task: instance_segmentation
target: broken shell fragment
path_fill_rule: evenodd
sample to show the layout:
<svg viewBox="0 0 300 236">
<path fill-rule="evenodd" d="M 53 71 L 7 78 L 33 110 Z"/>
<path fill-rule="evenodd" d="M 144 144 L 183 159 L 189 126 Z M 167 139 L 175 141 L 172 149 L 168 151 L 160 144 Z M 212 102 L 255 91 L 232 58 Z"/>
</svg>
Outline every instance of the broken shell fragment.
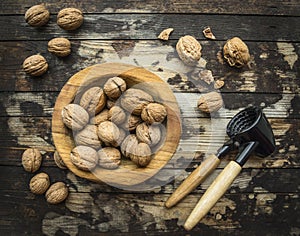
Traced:
<svg viewBox="0 0 300 236">
<path fill-rule="evenodd" d="M 205 37 L 211 39 L 215 40 L 216 38 L 212 32 L 210 27 L 208 26 L 209 27 L 205 27 L 203 31 L 202 31 Z"/>
<path fill-rule="evenodd" d="M 171 28 L 168 28 L 164 30 L 158 35 L 158 39 L 160 39 L 166 41 L 168 40 L 170 35 L 173 31 L 175 29 Z"/>
</svg>

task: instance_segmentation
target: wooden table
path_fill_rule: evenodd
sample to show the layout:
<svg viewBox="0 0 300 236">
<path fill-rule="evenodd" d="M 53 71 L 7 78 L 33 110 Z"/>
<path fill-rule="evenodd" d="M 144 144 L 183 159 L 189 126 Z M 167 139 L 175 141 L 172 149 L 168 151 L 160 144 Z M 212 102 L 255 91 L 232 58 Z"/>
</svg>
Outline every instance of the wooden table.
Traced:
<svg viewBox="0 0 300 236">
<path fill-rule="evenodd" d="M 274 1 L 268 0 L 245 2 L 237 0 L 227 1 L 159 1 L 155 0 L 85 1 L 46 1 L 52 17 L 45 27 L 36 30 L 24 22 L 24 12 L 37 2 L 32 0 L 4 1 L 0 2 L 0 75 L 1 79 L 0 94 L 0 181 L 0 235 L 100 235 L 107 233 L 114 235 L 159 235 L 163 233 L 175 235 L 300 235 L 300 213 L 299 209 L 300 171 L 299 151 L 300 145 L 300 99 L 299 95 L 300 75 L 300 3 L 296 0 Z M 176 179 L 151 191 L 135 192 L 118 189 L 105 184 L 93 183 L 77 177 L 68 171 L 59 169 L 53 161 L 54 149 L 51 134 L 51 117 L 57 96 L 64 84 L 73 74 L 90 65 L 106 62 L 123 62 L 146 67 L 158 74 L 168 83 L 177 96 L 181 109 L 183 132 L 177 155 L 182 155 L 180 159 L 184 164 L 186 155 L 191 155 L 195 158 L 180 174 Z M 185 231 L 182 225 L 200 197 L 223 167 L 234 158 L 234 154 L 229 155 L 207 180 L 177 206 L 167 210 L 163 204 L 181 182 L 209 153 L 217 150 L 227 137 L 219 133 L 233 115 L 250 104 L 262 107 L 273 128 L 276 140 L 276 152 L 271 156 L 263 159 L 253 156 L 246 164 L 240 175 L 224 196 L 203 220 L 190 232 Z M 220 89 L 225 103 L 218 116 L 212 118 L 194 109 L 200 91 L 204 92 L 207 85 L 202 81 L 193 80 L 191 69 L 183 66 L 176 53 L 175 46 L 178 38 L 187 34 L 195 36 L 202 44 L 202 57 L 198 68 L 211 70 L 215 80 L 224 80 L 225 86 Z M 66 202 L 56 205 L 47 205 L 44 196 L 36 196 L 29 191 L 28 182 L 33 175 L 25 172 L 21 165 L 21 153 L 28 147 L 38 147 L 43 153 L 42 171 L 48 172 L 52 181 L 64 181 L 70 186 L 70 195 Z M 238 35 L 248 44 L 252 59 L 251 65 L 238 69 L 229 67 L 222 59 L 222 48 L 226 40 Z M 84 11 L 85 21 L 81 28 L 73 32 L 66 32 L 55 24 L 57 11 L 70 5 Z M 40 52 L 49 62 L 49 71 L 40 78 L 33 78 L 25 74 L 21 66 L 25 57 Z M 68 37 L 72 43 L 72 54 L 63 60 L 47 52 L 47 41 L 56 36 Z M 167 42 L 157 41 L 157 36 L 164 28 L 173 27 L 174 31 Z M 202 30 L 206 25 L 211 27 L 218 40 L 212 41 L 203 37 Z"/>
</svg>

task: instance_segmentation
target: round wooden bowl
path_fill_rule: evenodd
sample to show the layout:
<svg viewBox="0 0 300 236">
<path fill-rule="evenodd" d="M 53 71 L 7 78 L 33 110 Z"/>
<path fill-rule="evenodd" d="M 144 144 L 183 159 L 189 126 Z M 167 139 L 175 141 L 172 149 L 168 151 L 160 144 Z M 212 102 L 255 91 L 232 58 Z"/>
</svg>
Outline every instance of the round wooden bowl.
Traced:
<svg viewBox="0 0 300 236">
<path fill-rule="evenodd" d="M 176 150 L 181 136 L 181 128 L 180 111 L 175 96 L 167 84 L 154 74 L 143 68 L 125 64 L 113 63 L 108 63 L 104 64 L 100 64 L 89 67 L 80 71 L 71 77 L 62 89 L 56 101 L 52 119 L 52 135 L 55 146 L 69 170 L 78 176 L 97 182 L 104 182 L 115 187 L 126 188 L 140 184 L 152 177 L 167 164 L 172 157 Z M 143 168 L 138 167 L 129 160 L 122 160 L 121 164 L 118 169 L 111 170 L 102 168 L 98 166 L 90 172 L 80 170 L 73 165 L 70 159 L 70 152 L 75 146 L 72 131 L 65 126 L 62 120 L 61 112 L 63 107 L 73 102 L 87 86 L 103 86 L 107 79 L 114 76 L 118 76 L 122 78 L 126 81 L 127 87 L 131 87 L 140 88 L 152 95 L 155 101 L 164 104 L 167 109 L 168 114 L 165 123 L 166 127 L 164 139 L 159 148 L 157 148 L 149 165 Z"/>
</svg>

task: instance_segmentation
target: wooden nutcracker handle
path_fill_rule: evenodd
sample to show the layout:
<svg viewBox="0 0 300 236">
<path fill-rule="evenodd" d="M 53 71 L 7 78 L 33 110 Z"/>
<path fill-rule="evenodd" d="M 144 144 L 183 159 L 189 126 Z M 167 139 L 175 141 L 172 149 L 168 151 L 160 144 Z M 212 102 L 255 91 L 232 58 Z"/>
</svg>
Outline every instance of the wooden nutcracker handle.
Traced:
<svg viewBox="0 0 300 236">
<path fill-rule="evenodd" d="M 165 204 L 166 207 L 169 208 L 175 205 L 181 200 L 185 197 L 204 181 L 209 174 L 219 165 L 220 161 L 220 160 L 216 155 L 212 155 L 207 158 L 189 175 L 168 199 Z"/>
<path fill-rule="evenodd" d="M 183 227 L 187 230 L 190 230 L 205 216 L 216 203 L 223 195 L 229 187 L 240 172 L 242 168 L 237 162 L 231 161 L 218 176 L 207 190 L 199 201 L 194 209 L 186 221 Z"/>
</svg>

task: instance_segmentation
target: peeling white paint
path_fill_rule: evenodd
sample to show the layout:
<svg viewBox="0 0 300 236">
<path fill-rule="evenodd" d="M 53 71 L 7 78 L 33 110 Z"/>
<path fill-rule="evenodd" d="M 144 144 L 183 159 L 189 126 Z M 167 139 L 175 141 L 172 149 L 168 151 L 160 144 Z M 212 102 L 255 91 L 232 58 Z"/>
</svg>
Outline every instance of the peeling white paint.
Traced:
<svg viewBox="0 0 300 236">
<path fill-rule="evenodd" d="M 295 49 L 292 43 L 281 42 L 277 42 L 278 51 L 284 56 L 284 60 L 288 63 L 291 69 L 293 69 L 294 63 L 298 60 L 298 56 L 295 51 Z"/>
</svg>

